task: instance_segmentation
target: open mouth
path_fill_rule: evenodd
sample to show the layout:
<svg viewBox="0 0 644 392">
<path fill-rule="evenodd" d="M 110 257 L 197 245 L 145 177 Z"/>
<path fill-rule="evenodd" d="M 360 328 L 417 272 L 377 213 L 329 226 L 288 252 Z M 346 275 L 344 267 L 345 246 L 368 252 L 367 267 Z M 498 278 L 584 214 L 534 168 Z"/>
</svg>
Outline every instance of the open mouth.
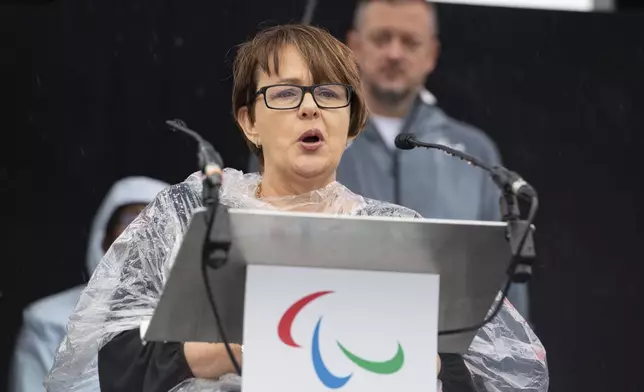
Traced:
<svg viewBox="0 0 644 392">
<path fill-rule="evenodd" d="M 321 139 L 319 136 L 313 135 L 314 136 L 309 136 L 305 137 L 302 139 L 300 140 L 304 143 L 316 143 L 322 140 Z"/>
<path fill-rule="evenodd" d="M 312 151 L 315 150 L 321 146 L 324 139 L 321 132 L 317 129 L 312 129 L 307 131 L 300 136 L 299 141 L 304 149 L 308 151 Z"/>
<path fill-rule="evenodd" d="M 317 143 L 323 141 L 324 139 L 320 130 L 316 129 L 312 129 L 305 132 L 300 136 L 299 141 L 305 143 Z"/>
</svg>

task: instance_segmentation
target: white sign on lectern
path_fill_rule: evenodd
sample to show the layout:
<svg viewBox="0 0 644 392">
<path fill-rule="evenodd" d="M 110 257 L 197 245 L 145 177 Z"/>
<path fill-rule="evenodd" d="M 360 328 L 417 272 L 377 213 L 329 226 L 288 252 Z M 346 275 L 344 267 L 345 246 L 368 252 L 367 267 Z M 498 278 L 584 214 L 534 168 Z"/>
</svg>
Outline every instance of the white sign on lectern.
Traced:
<svg viewBox="0 0 644 392">
<path fill-rule="evenodd" d="M 242 378 L 243 392 L 263 392 L 270 390 L 285 392 L 308 392 L 336 390 L 347 391 L 419 391 L 434 392 L 436 388 L 436 367 L 439 279 L 439 275 L 368 271 L 250 265 L 247 270 L 244 319 L 244 373 L 252 376 Z M 417 306 L 420 297 L 423 303 L 422 310 Z"/>
</svg>

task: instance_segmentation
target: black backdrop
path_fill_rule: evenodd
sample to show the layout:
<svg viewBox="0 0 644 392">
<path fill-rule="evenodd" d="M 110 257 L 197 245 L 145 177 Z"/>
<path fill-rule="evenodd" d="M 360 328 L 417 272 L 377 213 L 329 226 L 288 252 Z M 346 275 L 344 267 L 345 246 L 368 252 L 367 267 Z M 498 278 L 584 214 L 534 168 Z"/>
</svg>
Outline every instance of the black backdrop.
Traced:
<svg viewBox="0 0 644 392">
<path fill-rule="evenodd" d="M 70 0 L 38 6 L 1 6 L 0 18 L 8 45 L 2 45 L 3 83 L 12 94 L 7 102 L 15 127 L 3 127 L 0 172 L 2 204 L 0 296 L 2 335 L 0 343 L 0 390 L 23 307 L 30 301 L 86 281 L 84 262 L 87 228 L 104 193 L 113 181 L 125 175 L 146 174 L 176 183 L 196 169 L 195 145 L 181 135 L 169 133 L 162 125 L 165 119 L 181 118 L 213 142 L 229 166 L 243 168 L 247 158 L 245 147 L 230 118 L 230 50 L 261 26 L 299 20 L 304 10 L 304 1 L 288 1 Z M 540 192 L 541 210 L 537 222 L 539 263 L 532 288 L 534 328 L 547 346 L 552 379 L 550 391 L 642 391 L 642 324 L 637 313 L 644 309 L 638 241 L 643 231 L 636 225 L 644 218 L 640 152 L 643 145 L 644 15 L 587 14 L 446 5 L 439 5 L 443 50 L 438 69 L 427 83 L 448 113 L 485 129 L 499 144 L 506 165 L 522 173 Z M 313 22 L 344 38 L 355 1 L 322 1 Z"/>
</svg>

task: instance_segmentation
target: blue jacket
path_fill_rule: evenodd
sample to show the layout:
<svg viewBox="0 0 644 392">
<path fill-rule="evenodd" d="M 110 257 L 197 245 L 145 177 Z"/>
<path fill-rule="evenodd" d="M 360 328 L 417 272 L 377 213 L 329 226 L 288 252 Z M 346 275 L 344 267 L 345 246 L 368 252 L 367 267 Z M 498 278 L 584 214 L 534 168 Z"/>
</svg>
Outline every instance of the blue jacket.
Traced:
<svg viewBox="0 0 644 392">
<path fill-rule="evenodd" d="M 337 172 L 338 181 L 356 193 L 366 197 L 395 203 L 415 210 L 425 218 L 472 220 L 500 220 L 499 201 L 500 191 L 485 172 L 443 152 L 435 150 L 417 149 L 405 151 L 397 150 L 392 151 L 384 142 L 374 124 L 370 121 L 363 133 L 354 140 L 344 153 Z M 453 119 L 432 103 L 432 96 L 425 92 L 418 97 L 416 114 L 408 114 L 404 121 L 403 129 L 416 134 L 418 139 L 425 142 L 442 144 L 468 153 L 491 165 L 499 164 L 501 160 L 495 145 L 488 136 L 478 129 Z"/>
</svg>

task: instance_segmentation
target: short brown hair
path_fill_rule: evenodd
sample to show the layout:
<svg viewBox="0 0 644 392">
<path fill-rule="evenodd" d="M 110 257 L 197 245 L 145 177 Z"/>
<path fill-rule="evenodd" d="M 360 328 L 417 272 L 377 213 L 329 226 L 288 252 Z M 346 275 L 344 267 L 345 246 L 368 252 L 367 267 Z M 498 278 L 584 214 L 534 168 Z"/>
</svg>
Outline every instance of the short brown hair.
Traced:
<svg viewBox="0 0 644 392">
<path fill-rule="evenodd" d="M 341 83 L 349 85 L 353 88 L 350 112 L 349 137 L 355 137 L 365 128 L 368 114 L 361 83 L 357 63 L 351 50 L 325 30 L 309 25 L 290 24 L 272 27 L 260 32 L 251 40 L 241 45 L 238 50 L 233 66 L 233 89 L 232 100 L 233 114 L 239 126 L 238 110 L 248 105 L 250 118 L 254 122 L 254 104 L 257 88 L 258 74 L 260 70 L 270 75 L 270 64 L 275 72 L 279 73 L 279 53 L 282 48 L 292 45 L 297 49 L 308 64 L 315 84 L 322 83 Z M 243 135 L 250 149 L 259 158 L 260 169 L 263 169 L 263 155 L 261 150 Z"/>
</svg>

